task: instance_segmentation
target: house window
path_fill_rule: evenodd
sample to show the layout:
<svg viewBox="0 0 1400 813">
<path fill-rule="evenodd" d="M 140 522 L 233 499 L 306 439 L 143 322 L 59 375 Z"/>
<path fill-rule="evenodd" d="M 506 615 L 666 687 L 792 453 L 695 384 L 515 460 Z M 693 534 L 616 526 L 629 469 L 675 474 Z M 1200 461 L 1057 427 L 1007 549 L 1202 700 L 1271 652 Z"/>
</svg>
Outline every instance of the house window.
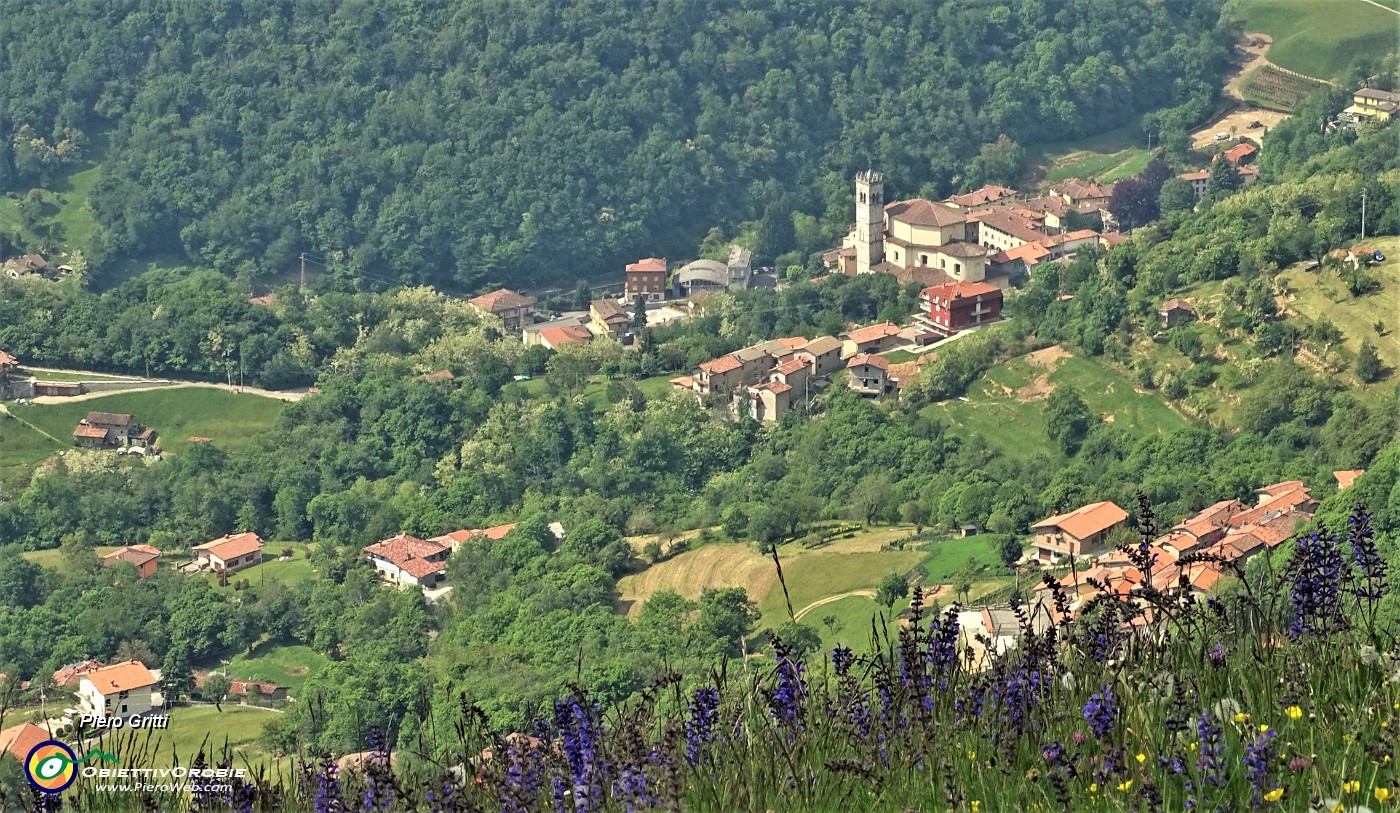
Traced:
<svg viewBox="0 0 1400 813">
<path fill-rule="evenodd" d="M 128 705 L 124 704 L 121 707 L 121 711 L 123 714 L 127 713 L 128 709 Z"/>
<path fill-rule="evenodd" d="M 940 258 L 940 268 L 946 268 L 946 259 L 944 258 Z"/>
<path fill-rule="evenodd" d="M 962 272 L 961 263 L 954 263 L 954 274 L 961 274 Z"/>
<path fill-rule="evenodd" d="M 928 254 L 920 254 L 920 265 L 928 265 Z"/>
</svg>

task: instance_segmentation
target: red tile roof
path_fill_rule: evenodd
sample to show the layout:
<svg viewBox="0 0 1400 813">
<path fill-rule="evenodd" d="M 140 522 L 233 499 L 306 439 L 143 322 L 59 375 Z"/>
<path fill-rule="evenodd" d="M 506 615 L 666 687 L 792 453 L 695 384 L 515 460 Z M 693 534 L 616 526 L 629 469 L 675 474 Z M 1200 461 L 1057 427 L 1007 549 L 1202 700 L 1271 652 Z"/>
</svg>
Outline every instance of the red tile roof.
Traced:
<svg viewBox="0 0 1400 813">
<path fill-rule="evenodd" d="M 1000 290 L 997 286 L 984 282 L 952 282 L 926 288 L 920 294 L 921 298 L 930 299 L 935 297 L 944 299 L 969 298 L 981 295 L 1000 294 Z"/>
<path fill-rule="evenodd" d="M 1050 255 L 1050 251 L 1038 242 L 1029 242 L 1005 251 L 999 252 L 991 257 L 989 261 L 994 264 L 1008 262 L 1015 260 L 1022 260 L 1028 265 L 1034 265 L 1044 258 Z"/>
<path fill-rule="evenodd" d="M 1177 298 L 1172 298 L 1165 302 L 1161 310 L 1162 313 L 1175 309 L 1181 309 L 1195 314 L 1195 309 L 1188 301 Z"/>
<path fill-rule="evenodd" d="M 699 368 L 703 371 L 710 374 L 719 374 L 736 370 L 742 368 L 742 363 L 732 355 L 726 355 L 716 359 L 700 364 Z"/>
<path fill-rule="evenodd" d="M 94 660 L 85 660 L 74 664 L 70 664 L 54 672 L 52 677 L 55 686 L 62 687 L 77 684 L 81 677 L 97 669 L 103 668 L 101 662 Z"/>
<path fill-rule="evenodd" d="M 667 260 L 664 258 L 657 258 L 653 257 L 639 260 L 626 266 L 626 272 L 665 272 L 667 269 Z"/>
<path fill-rule="evenodd" d="M 534 300 L 509 289 L 500 289 L 468 300 L 473 304 L 492 314 L 497 314 L 505 311 L 523 307 L 527 307 L 534 304 Z"/>
<path fill-rule="evenodd" d="M 694 381 L 691 376 L 680 376 L 669 380 L 672 386 L 684 389 L 692 389 Z"/>
<path fill-rule="evenodd" d="M 93 411 L 87 414 L 85 421 L 91 425 L 118 426 L 130 426 L 133 422 L 133 417 L 128 414 L 123 414 Z"/>
<path fill-rule="evenodd" d="M 430 538 L 427 542 L 445 545 L 460 544 L 475 538 L 484 538 L 492 540 L 498 540 L 504 537 L 509 531 L 515 527 L 515 522 L 484 529 L 463 529 L 439 536 Z"/>
<path fill-rule="evenodd" d="M 1191 172 L 1183 173 L 1178 176 L 1179 178 L 1188 182 L 1206 180 L 1209 178 L 1210 174 L 1209 170 L 1200 170 Z"/>
<path fill-rule="evenodd" d="M 976 206 L 994 202 L 1009 197 L 1013 197 L 1017 194 L 1014 189 L 993 185 L 987 185 L 967 193 L 951 196 L 945 201 L 960 206 Z"/>
<path fill-rule="evenodd" d="M 854 355 L 848 362 L 847 369 L 865 364 L 878 368 L 882 370 L 888 371 L 890 364 L 889 360 L 883 356 L 873 354 L 862 353 Z"/>
<path fill-rule="evenodd" d="M 213 556 L 225 561 L 261 550 L 264 544 L 262 539 L 254 532 L 244 532 L 243 533 L 226 535 L 218 539 L 195 546 L 193 550 L 199 552 L 206 552 Z"/>
<path fill-rule="evenodd" d="M 594 311 L 601 320 L 608 322 L 630 319 L 617 303 L 613 300 L 605 298 L 593 301 L 590 305 L 590 310 Z"/>
<path fill-rule="evenodd" d="M 800 349 L 808 344 L 808 340 L 804 337 L 786 337 L 784 338 L 779 338 L 775 340 L 789 349 L 794 350 Z"/>
<path fill-rule="evenodd" d="M 568 325 L 556 327 L 547 327 L 540 330 L 538 335 L 552 347 L 556 348 L 565 345 L 586 343 L 593 338 L 593 334 L 585 327 L 581 325 Z"/>
<path fill-rule="evenodd" d="M 139 661 L 132 660 L 94 670 L 82 677 L 92 683 L 99 693 L 105 696 L 142 687 L 153 686 L 157 683 L 156 677 Z"/>
<path fill-rule="evenodd" d="M 1338 483 L 1339 490 L 1344 490 L 1350 487 L 1358 477 L 1365 473 L 1365 470 L 1342 470 L 1332 472 Z"/>
<path fill-rule="evenodd" d="M 1069 513 L 1050 517 L 1034 524 L 1031 528 L 1056 527 L 1077 539 L 1084 539 L 1119 524 L 1128 518 L 1127 512 L 1109 500 L 1086 505 Z"/>
<path fill-rule="evenodd" d="M 1238 163 L 1245 158 L 1252 155 L 1259 150 L 1251 143 L 1246 142 L 1238 144 L 1225 152 L 1224 157 L 1233 163 Z"/>
<path fill-rule="evenodd" d="M 794 373 L 812 364 L 811 358 L 807 357 L 794 358 L 775 367 L 773 371 L 774 373 L 786 375 Z"/>
<path fill-rule="evenodd" d="M 946 227 L 966 222 L 966 217 L 960 209 L 924 199 L 910 199 L 890 203 L 885 206 L 885 213 L 892 218 L 904 223 L 917 226 Z"/>
<path fill-rule="evenodd" d="M 18 359 L 12 355 L 4 351 L 0 350 L 0 366 L 18 366 Z"/>
<path fill-rule="evenodd" d="M 160 551 L 146 545 L 138 545 L 134 546 L 123 546 L 103 556 L 102 560 L 104 564 L 109 566 L 119 561 L 125 561 L 139 567 L 159 557 Z"/>
<path fill-rule="evenodd" d="M 777 394 L 785 393 L 792 389 L 791 385 L 780 381 L 771 381 L 751 388 L 755 390 L 767 390 Z"/>
<path fill-rule="evenodd" d="M 1296 490 L 1304 486 L 1303 480 L 1291 480 L 1289 481 L 1283 481 L 1265 486 L 1254 490 L 1253 494 L 1273 499 Z"/>
<path fill-rule="evenodd" d="M 448 549 L 447 545 L 402 534 L 398 536 L 364 547 L 364 551 L 372 556 L 386 560 L 416 578 L 421 578 L 432 573 L 446 570 L 446 561 L 428 561 L 426 557 L 440 554 Z"/>
<path fill-rule="evenodd" d="M 979 222 L 982 226 L 991 228 L 1025 242 L 1036 242 L 1045 240 L 1049 237 L 1037 229 L 1037 224 L 1006 209 L 993 209 L 969 215 L 969 220 Z"/>
<path fill-rule="evenodd" d="M 846 334 L 848 339 L 858 344 L 875 341 L 897 335 L 900 331 L 899 327 L 890 322 L 886 322 L 860 328 L 850 331 Z"/>
<path fill-rule="evenodd" d="M 25 723 L 0 731 L 0 751 L 8 752 L 21 762 L 28 758 L 31 751 L 41 743 L 52 738 L 48 731 L 30 723 Z"/>
<path fill-rule="evenodd" d="M 102 439 L 106 439 L 109 430 L 95 426 L 85 425 L 78 425 L 73 432 L 74 437 Z"/>
</svg>

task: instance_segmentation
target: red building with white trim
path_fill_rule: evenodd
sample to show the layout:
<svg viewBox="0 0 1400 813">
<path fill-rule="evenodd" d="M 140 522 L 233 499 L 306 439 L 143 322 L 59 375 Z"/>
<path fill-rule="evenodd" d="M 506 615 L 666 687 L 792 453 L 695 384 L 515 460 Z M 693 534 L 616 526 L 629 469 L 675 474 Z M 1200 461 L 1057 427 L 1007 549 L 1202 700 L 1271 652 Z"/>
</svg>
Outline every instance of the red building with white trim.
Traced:
<svg viewBox="0 0 1400 813">
<path fill-rule="evenodd" d="M 984 282 L 950 282 L 926 288 L 920 293 L 921 313 L 914 318 L 924 330 L 946 337 L 965 329 L 976 327 L 1000 320 L 1003 300 L 1002 291 L 994 285 Z"/>
</svg>

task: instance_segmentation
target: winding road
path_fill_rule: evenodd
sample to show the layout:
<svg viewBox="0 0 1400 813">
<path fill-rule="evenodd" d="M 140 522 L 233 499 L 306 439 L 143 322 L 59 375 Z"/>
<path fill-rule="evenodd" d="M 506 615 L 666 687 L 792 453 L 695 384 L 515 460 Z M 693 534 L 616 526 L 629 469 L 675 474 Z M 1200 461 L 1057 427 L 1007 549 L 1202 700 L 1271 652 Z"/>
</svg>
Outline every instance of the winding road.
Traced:
<svg viewBox="0 0 1400 813">
<path fill-rule="evenodd" d="M 799 621 L 806 615 L 813 610 L 821 606 L 841 600 L 846 598 L 859 596 L 864 597 L 874 598 L 875 592 L 871 590 L 857 590 L 849 592 L 827 597 L 811 603 L 797 612 L 793 620 Z"/>
</svg>

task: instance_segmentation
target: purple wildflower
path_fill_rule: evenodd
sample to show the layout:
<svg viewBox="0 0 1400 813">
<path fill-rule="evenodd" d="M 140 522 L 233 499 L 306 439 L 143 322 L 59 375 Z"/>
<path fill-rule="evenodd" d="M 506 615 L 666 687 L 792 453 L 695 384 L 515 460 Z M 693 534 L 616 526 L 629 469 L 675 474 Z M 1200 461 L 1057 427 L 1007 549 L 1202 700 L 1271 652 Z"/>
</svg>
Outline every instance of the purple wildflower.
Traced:
<svg viewBox="0 0 1400 813">
<path fill-rule="evenodd" d="M 1264 794 L 1275 789 L 1275 785 L 1271 781 L 1269 775 L 1269 766 L 1274 757 L 1271 743 L 1276 734 L 1272 729 L 1261 733 L 1254 742 L 1246 746 L 1246 751 L 1243 761 L 1246 768 L 1246 776 L 1253 792 L 1251 799 L 1251 807 L 1258 810 L 1264 806 Z"/>
<path fill-rule="evenodd" d="M 1219 668 L 1224 665 L 1226 657 L 1226 653 L 1222 643 L 1217 642 L 1212 649 L 1207 655 L 1207 659 L 1212 667 Z"/>
<path fill-rule="evenodd" d="M 572 780 L 573 806 L 578 813 L 586 813 L 602 803 L 602 781 L 608 770 L 598 751 L 603 729 L 595 706 L 576 695 L 555 704 L 555 724 L 560 733 L 564 755 L 569 767 Z"/>
<path fill-rule="evenodd" d="M 1113 733 L 1116 712 L 1115 697 L 1108 683 L 1103 683 L 1099 692 L 1094 693 L 1082 709 L 1083 716 L 1096 737 L 1102 739 Z"/>
<path fill-rule="evenodd" d="M 1341 623 L 1341 585 L 1344 560 L 1333 535 L 1321 529 L 1298 539 L 1287 572 L 1293 616 L 1289 629 L 1290 635 L 1295 638 L 1326 633 Z"/>
<path fill-rule="evenodd" d="M 708 750 L 715 737 L 714 730 L 718 717 L 719 694 L 718 689 L 712 686 L 702 686 L 695 690 L 685 725 L 685 758 L 693 766 L 709 758 Z"/>
<path fill-rule="evenodd" d="M 844 677 L 848 674 L 850 669 L 854 662 L 854 656 L 850 647 L 844 647 L 838 644 L 833 650 L 831 659 L 834 671 L 837 677 Z"/>
</svg>

